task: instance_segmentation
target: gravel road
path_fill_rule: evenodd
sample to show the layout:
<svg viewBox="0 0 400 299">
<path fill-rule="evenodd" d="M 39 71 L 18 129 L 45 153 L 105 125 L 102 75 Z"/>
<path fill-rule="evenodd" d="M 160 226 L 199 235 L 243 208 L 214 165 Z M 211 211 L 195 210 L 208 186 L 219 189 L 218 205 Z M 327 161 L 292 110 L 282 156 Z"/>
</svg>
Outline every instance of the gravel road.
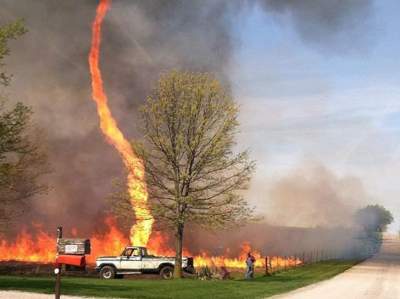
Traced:
<svg viewBox="0 0 400 299">
<path fill-rule="evenodd" d="M 339 275 L 329 280 L 312 285 L 281 295 L 269 297 L 269 299 L 336 299 L 340 298 L 351 299 L 396 299 L 400 298 L 400 239 L 385 239 L 380 252 L 373 257 L 359 264 Z"/>
</svg>

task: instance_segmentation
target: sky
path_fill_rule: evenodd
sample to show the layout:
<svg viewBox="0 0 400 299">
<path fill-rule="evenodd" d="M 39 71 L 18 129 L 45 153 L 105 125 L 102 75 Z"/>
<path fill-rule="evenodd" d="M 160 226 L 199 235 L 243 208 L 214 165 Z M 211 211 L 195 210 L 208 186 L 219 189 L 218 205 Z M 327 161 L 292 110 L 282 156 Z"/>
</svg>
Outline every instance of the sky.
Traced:
<svg viewBox="0 0 400 299">
<path fill-rule="evenodd" d="M 268 190 L 275 182 L 309 161 L 323 165 L 339 177 L 354 177 L 360 180 L 368 196 L 359 204 L 370 203 L 382 204 L 394 214 L 395 219 L 400 217 L 399 194 L 400 152 L 400 61 L 397 57 L 400 49 L 400 20 L 397 14 L 400 8 L 399 1 L 374 1 L 372 12 L 368 17 L 368 25 L 360 30 L 361 40 L 347 39 L 346 29 L 339 33 L 344 37 L 336 46 L 313 44 L 303 39 L 289 21 L 283 17 L 256 7 L 245 12 L 246 18 L 240 18 L 235 26 L 242 44 L 235 53 L 235 59 L 231 66 L 231 78 L 236 96 L 242 106 L 240 142 L 248 145 L 257 162 L 257 171 L 250 190 L 250 197 L 257 202 L 265 202 L 266 207 L 271 199 Z M 397 220 L 390 227 L 390 231 L 398 231 L 399 221 Z"/>
</svg>

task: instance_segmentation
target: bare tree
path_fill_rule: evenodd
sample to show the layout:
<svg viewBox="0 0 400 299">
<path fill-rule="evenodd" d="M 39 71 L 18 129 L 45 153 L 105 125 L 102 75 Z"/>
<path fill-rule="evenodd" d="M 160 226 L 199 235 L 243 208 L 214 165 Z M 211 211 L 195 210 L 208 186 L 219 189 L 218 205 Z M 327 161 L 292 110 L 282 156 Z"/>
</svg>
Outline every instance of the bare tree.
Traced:
<svg viewBox="0 0 400 299">
<path fill-rule="evenodd" d="M 176 264 L 173 277 L 182 277 L 182 251 L 185 223 L 192 222 L 214 228 L 224 227 L 246 221 L 252 217 L 253 211 L 242 196 L 241 191 L 247 188 L 255 163 L 249 160 L 247 151 L 233 153 L 235 135 L 238 131 L 238 107 L 227 90 L 210 74 L 173 71 L 161 76 L 157 86 L 142 108 L 145 141 L 142 146 L 135 145 L 136 150 L 145 162 L 147 184 L 152 207 L 156 216 L 174 229 L 176 240 Z"/>
</svg>

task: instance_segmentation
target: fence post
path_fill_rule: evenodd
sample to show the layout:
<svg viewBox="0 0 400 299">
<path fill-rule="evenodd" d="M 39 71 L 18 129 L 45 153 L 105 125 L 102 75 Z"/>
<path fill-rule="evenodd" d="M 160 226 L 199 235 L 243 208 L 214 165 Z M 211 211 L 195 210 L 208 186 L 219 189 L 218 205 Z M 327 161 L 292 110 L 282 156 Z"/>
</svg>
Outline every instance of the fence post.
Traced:
<svg viewBox="0 0 400 299">
<path fill-rule="evenodd" d="M 265 275 L 268 276 L 270 275 L 269 262 L 269 258 L 267 255 L 265 258 Z"/>
<path fill-rule="evenodd" d="M 271 270 L 273 274 L 275 272 L 273 260 L 275 260 L 275 269 L 276 267 L 276 259 L 274 255 L 271 259 Z"/>
<path fill-rule="evenodd" d="M 56 267 L 54 271 L 56 275 L 55 288 L 55 299 L 60 299 L 61 278 L 61 265 L 56 265 Z M 61 226 L 60 225 L 57 229 L 57 242 L 58 244 L 58 240 L 62 238 L 63 236 L 63 230 Z"/>
<path fill-rule="evenodd" d="M 280 271 L 281 271 L 281 260 L 282 260 L 280 256 L 277 256 L 277 270 Z"/>
<path fill-rule="evenodd" d="M 291 259 L 292 265 L 290 266 L 295 268 L 297 266 L 296 261 L 296 254 L 294 254 Z"/>
</svg>

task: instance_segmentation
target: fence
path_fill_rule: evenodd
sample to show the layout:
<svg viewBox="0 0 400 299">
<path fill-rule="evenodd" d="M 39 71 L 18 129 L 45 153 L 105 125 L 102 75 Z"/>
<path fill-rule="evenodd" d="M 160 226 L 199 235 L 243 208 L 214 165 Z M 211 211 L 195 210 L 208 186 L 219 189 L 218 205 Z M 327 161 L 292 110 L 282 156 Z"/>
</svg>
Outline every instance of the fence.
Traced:
<svg viewBox="0 0 400 299">
<path fill-rule="evenodd" d="M 379 250 L 380 244 L 369 243 L 370 246 L 355 247 L 350 250 L 316 250 L 308 252 L 304 252 L 297 254 L 286 256 L 265 256 L 265 274 L 270 275 L 276 272 L 286 271 L 286 270 L 323 261 L 338 260 L 347 260 L 351 259 L 356 260 L 362 260 L 370 257 L 376 253 Z"/>
</svg>

